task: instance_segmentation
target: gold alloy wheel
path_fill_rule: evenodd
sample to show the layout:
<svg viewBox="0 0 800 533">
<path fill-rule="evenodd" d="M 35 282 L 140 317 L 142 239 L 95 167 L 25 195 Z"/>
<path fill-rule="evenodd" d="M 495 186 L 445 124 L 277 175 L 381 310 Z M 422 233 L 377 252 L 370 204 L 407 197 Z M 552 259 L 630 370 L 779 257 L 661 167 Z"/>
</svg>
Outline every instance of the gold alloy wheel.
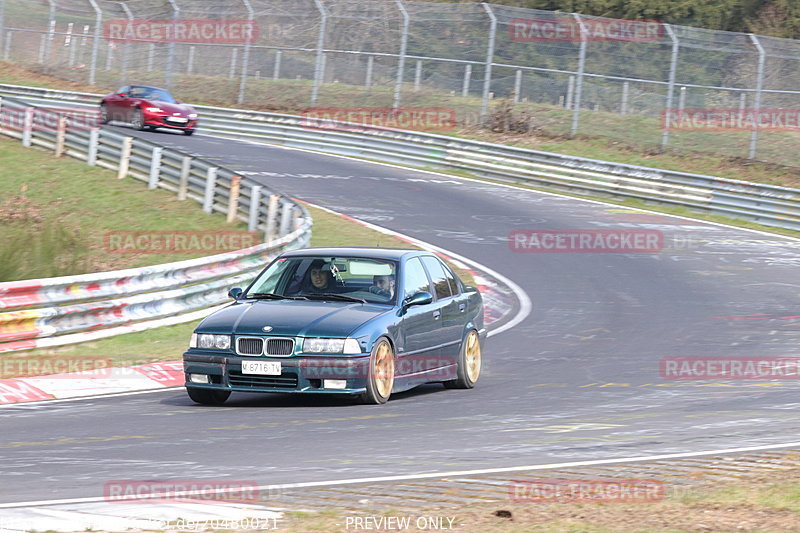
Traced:
<svg viewBox="0 0 800 533">
<path fill-rule="evenodd" d="M 374 381 L 378 394 L 384 398 L 388 397 L 391 393 L 393 387 L 395 367 L 393 354 L 389 342 L 383 341 L 378 347 L 375 355 L 373 371 Z"/>
<path fill-rule="evenodd" d="M 473 383 L 477 381 L 481 370 L 481 351 L 478 334 L 474 331 L 471 331 L 466 340 L 465 353 L 466 373 L 469 381 Z"/>
</svg>

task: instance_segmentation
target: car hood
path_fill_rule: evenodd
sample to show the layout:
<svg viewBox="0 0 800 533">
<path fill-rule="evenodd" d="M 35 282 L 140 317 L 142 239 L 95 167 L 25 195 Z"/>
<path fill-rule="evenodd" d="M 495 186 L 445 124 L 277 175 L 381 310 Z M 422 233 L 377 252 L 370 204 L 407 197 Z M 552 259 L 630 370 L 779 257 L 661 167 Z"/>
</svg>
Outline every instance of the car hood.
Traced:
<svg viewBox="0 0 800 533">
<path fill-rule="evenodd" d="M 152 104 L 159 107 L 168 113 L 176 113 L 187 114 L 194 113 L 194 109 L 190 105 L 184 104 L 169 103 L 155 100 L 151 102 Z"/>
<path fill-rule="evenodd" d="M 216 333 L 232 333 L 238 335 L 265 335 L 264 326 L 271 326 L 272 330 L 267 333 L 272 336 L 332 337 L 345 337 L 367 321 L 392 310 L 384 305 L 321 301 L 285 300 L 256 300 L 239 302 L 217 312 L 204 319 L 196 329 L 201 332 Z"/>
</svg>

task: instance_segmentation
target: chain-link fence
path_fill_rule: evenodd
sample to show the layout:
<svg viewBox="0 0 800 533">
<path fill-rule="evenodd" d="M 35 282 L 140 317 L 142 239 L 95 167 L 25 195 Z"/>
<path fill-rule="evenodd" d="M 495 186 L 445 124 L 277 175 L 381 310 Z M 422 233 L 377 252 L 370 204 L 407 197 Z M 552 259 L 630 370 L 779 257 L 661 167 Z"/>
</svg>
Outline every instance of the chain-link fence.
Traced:
<svg viewBox="0 0 800 533">
<path fill-rule="evenodd" d="M 387 0 L 0 0 L 0 57 L 67 79 L 112 88 L 133 82 L 163 85 L 186 98 L 235 103 L 263 109 L 301 110 L 305 108 L 448 108 L 461 124 L 475 124 L 492 112 L 493 100 L 506 99 L 525 113 L 528 126 L 548 134 L 605 136 L 638 147 L 687 149 L 800 166 L 800 41 L 640 21 L 629 21 L 477 3 L 459 4 Z"/>
</svg>

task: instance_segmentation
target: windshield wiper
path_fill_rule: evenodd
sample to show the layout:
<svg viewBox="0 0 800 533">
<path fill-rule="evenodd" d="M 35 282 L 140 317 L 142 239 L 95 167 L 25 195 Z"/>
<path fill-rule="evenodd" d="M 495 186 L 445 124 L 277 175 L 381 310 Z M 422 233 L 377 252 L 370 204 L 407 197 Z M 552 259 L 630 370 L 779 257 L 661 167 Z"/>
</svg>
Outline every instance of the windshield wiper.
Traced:
<svg viewBox="0 0 800 533">
<path fill-rule="evenodd" d="M 274 293 L 250 293 L 246 295 L 246 298 L 269 299 L 273 299 L 277 300 L 281 299 L 300 300 L 307 300 L 307 298 L 303 296 L 286 296 Z"/>
<path fill-rule="evenodd" d="M 366 303 L 366 300 L 342 294 L 332 293 L 320 293 L 316 294 L 308 294 L 307 297 L 309 299 L 333 299 L 343 301 L 355 302 L 362 303 Z"/>
</svg>

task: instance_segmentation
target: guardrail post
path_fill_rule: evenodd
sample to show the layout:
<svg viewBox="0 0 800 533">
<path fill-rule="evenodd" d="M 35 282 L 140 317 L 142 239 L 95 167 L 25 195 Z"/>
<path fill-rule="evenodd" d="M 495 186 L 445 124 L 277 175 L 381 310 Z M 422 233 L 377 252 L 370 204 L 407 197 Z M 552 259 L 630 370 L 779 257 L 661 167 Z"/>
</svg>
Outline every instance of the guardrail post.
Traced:
<svg viewBox="0 0 800 533">
<path fill-rule="evenodd" d="M 494 53 L 497 25 L 497 19 L 489 4 L 484 2 L 482 4 L 491 21 L 485 68 L 484 82 L 482 98 L 481 116 L 484 117 L 488 114 L 488 104 L 490 97 L 493 59 Z"/>
<path fill-rule="evenodd" d="M 124 137 L 122 147 L 120 158 L 117 178 L 122 179 L 127 176 L 129 168 L 132 149 L 133 137 Z"/>
<path fill-rule="evenodd" d="M 241 178 L 238 176 L 234 176 L 231 180 L 229 195 L 229 198 L 226 222 L 229 224 L 235 222 L 238 207 L 240 192 L 240 182 Z"/>
<path fill-rule="evenodd" d="M 148 184 L 148 189 L 155 189 L 158 185 L 161 168 L 161 163 L 163 148 L 159 146 L 152 149 L 151 160 Z"/>
<path fill-rule="evenodd" d="M 90 166 L 96 166 L 99 140 L 99 130 L 96 128 L 92 128 L 89 133 L 89 144 L 87 154 L 87 164 Z"/>
<path fill-rule="evenodd" d="M 289 229 L 291 225 L 292 219 L 292 204 L 286 200 L 281 203 L 281 215 L 279 231 L 279 238 L 289 233 Z"/>
<path fill-rule="evenodd" d="M 578 130 L 581 105 L 582 89 L 585 65 L 586 53 L 588 38 L 588 30 L 578 14 L 574 13 L 572 14 L 579 26 L 581 38 L 579 52 L 579 60 L 573 104 L 572 125 L 571 123 L 570 135 L 575 136 Z"/>
<path fill-rule="evenodd" d="M 189 174 L 190 176 L 192 157 L 190 156 L 184 156 L 182 159 L 180 176 L 179 180 L 178 195 L 178 200 L 186 200 L 187 196 L 188 184 Z"/>
<path fill-rule="evenodd" d="M 55 148 L 55 157 L 61 157 L 64 152 L 65 138 L 67 122 L 67 118 L 61 115 L 58 119 L 57 128 Z"/>
<path fill-rule="evenodd" d="M 23 127 L 22 142 L 23 146 L 27 147 L 31 146 L 32 131 L 33 125 L 33 121 L 34 107 L 26 107 L 24 113 L 24 120 Z"/>
<path fill-rule="evenodd" d="M 203 210 L 210 215 L 213 211 L 213 204 L 215 192 L 217 174 L 218 168 L 216 167 L 210 167 L 207 172 L 203 205 Z"/>
<path fill-rule="evenodd" d="M 261 194 L 262 186 L 254 186 L 251 188 L 250 199 L 250 203 L 248 217 L 248 231 L 253 232 L 257 230 L 259 211 L 261 200 Z"/>
<path fill-rule="evenodd" d="M 268 242 L 274 239 L 276 221 L 277 215 L 279 195 L 277 194 L 272 194 L 269 199 L 267 213 L 267 220 L 265 232 L 265 242 Z"/>
</svg>

